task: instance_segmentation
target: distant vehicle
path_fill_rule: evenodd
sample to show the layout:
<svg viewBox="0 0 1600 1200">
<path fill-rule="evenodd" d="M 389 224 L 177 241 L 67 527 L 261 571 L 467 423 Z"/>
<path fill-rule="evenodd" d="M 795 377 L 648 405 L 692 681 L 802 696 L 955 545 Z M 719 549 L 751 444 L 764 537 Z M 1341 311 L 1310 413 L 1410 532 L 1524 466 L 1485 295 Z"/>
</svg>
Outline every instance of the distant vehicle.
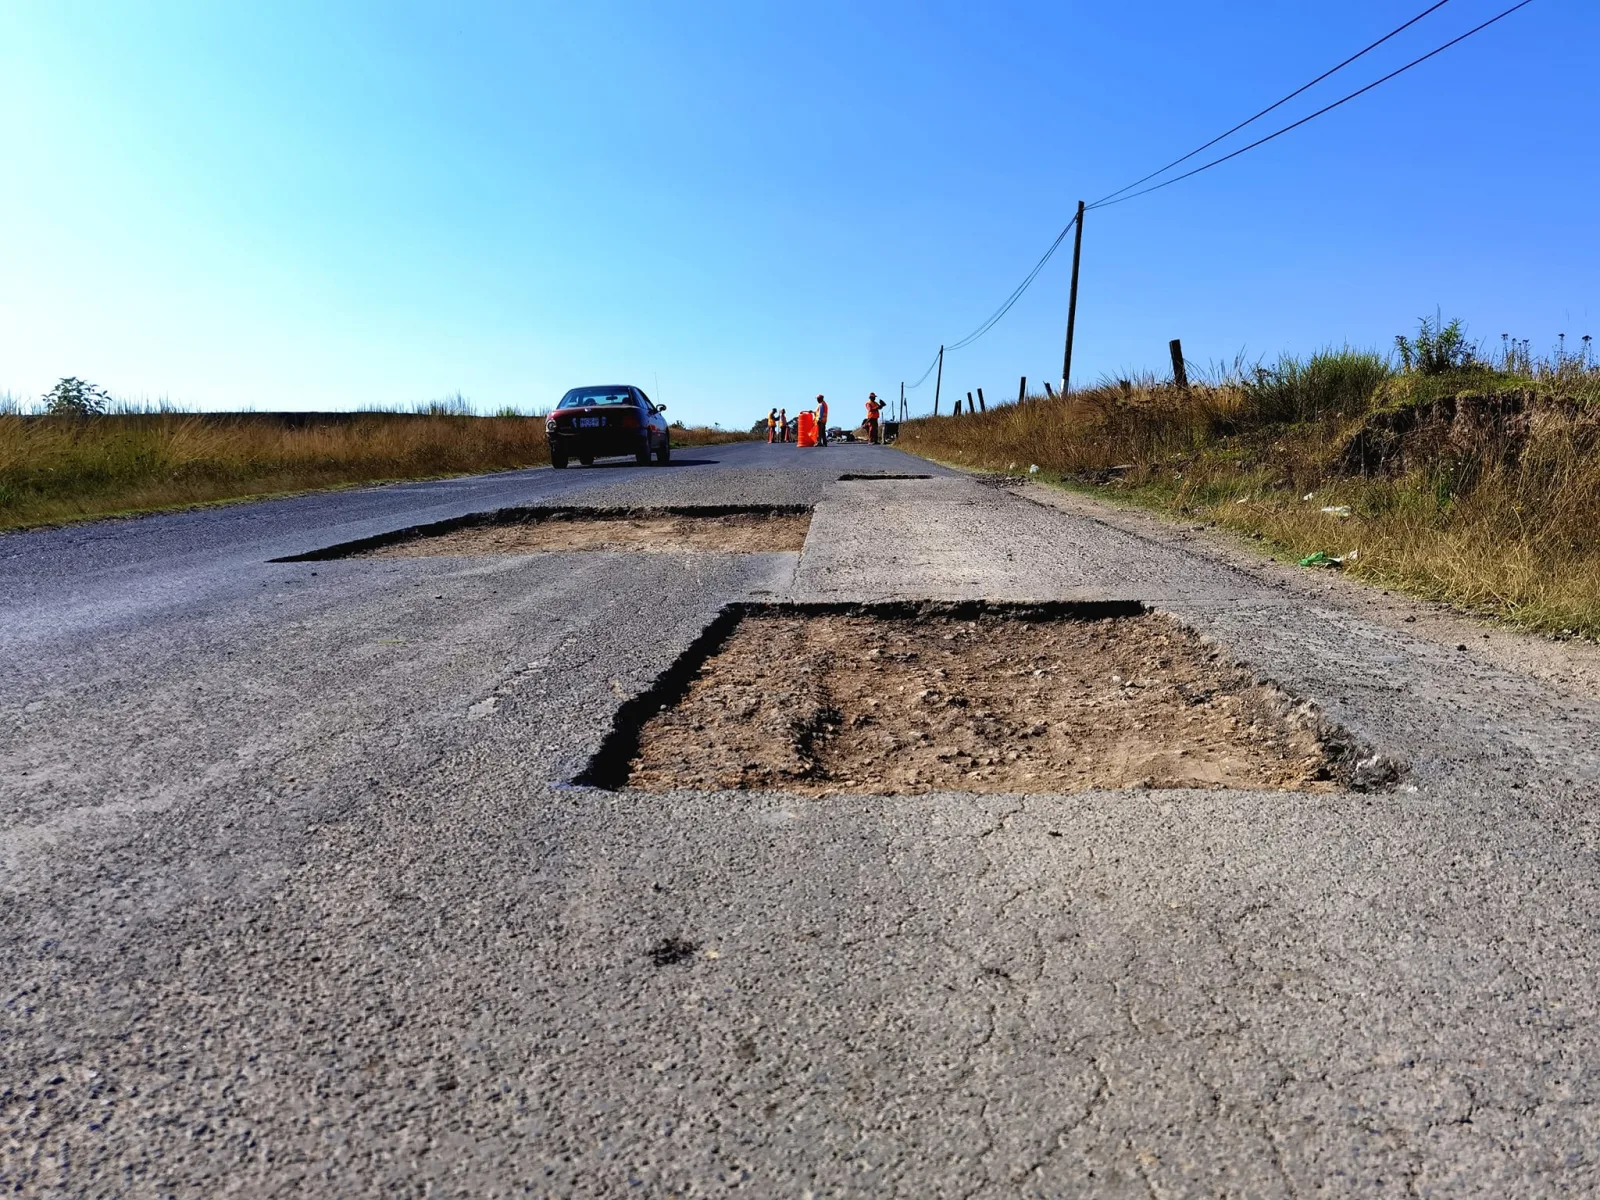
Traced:
<svg viewBox="0 0 1600 1200">
<path fill-rule="evenodd" d="M 628 385 L 578 387 L 568 391 L 545 420 L 552 467 L 564 470 L 573 456 L 585 466 L 591 466 L 596 458 L 632 454 L 639 465 L 649 464 L 653 454 L 658 465 L 670 460 L 670 435 L 663 406 L 654 405 L 641 389 Z"/>
<path fill-rule="evenodd" d="M 857 439 L 854 432 L 849 430 L 845 430 L 840 427 L 832 427 L 827 432 L 828 441 L 856 442 Z"/>
</svg>

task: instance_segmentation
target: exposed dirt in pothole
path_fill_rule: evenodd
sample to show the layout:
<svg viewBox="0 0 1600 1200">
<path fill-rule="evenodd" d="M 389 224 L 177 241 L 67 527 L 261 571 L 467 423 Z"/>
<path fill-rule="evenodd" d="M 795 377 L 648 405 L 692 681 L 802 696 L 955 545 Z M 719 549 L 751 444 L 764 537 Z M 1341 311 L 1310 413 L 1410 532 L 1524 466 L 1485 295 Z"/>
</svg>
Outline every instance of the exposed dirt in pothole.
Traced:
<svg viewBox="0 0 1600 1200">
<path fill-rule="evenodd" d="M 948 790 L 1021 793 L 1133 787 L 1330 788 L 1330 760 L 1314 714 L 1254 680 L 1171 619 L 1156 614 L 1100 619 L 1028 619 L 983 612 L 972 619 L 760 612 L 746 616 L 703 666 L 681 700 L 645 722 L 627 785 L 648 790 L 758 788 L 807 793 L 865 792 L 895 794 Z"/>
<path fill-rule="evenodd" d="M 522 523 L 465 526 L 360 552 L 357 557 L 391 558 L 395 557 L 511 555 L 553 551 L 709 551 L 752 553 L 801 550 L 811 519 L 811 513 L 748 512 L 705 516 L 682 514 L 564 514 Z"/>
</svg>

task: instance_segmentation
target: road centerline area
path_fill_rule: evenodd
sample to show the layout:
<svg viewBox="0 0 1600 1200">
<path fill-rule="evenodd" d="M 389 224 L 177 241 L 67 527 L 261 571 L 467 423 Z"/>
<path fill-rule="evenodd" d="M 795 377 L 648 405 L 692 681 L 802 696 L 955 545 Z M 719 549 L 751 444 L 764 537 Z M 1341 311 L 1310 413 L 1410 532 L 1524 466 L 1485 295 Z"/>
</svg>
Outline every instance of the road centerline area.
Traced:
<svg viewBox="0 0 1600 1200">
<path fill-rule="evenodd" d="M 1600 1079 L 1590 1066 L 1600 998 L 1599 704 L 1209 556 L 872 445 L 697 447 L 666 468 L 538 471 L 372 489 L 0 537 L 0 889 L 6 987 L 0 1181 L 21 1194 L 211 1194 L 834 1195 L 1582 1194 L 1594 1190 Z M 1243 786 L 1221 769 L 1189 786 L 970 788 L 777 787 L 758 769 L 735 786 L 583 787 L 616 722 L 736 612 L 1114 603 L 1316 711 L 1401 774 L 1377 790 Z M 723 553 L 599 549 L 315 559 L 319 550 L 508 509 L 728 511 L 752 506 L 809 512 L 804 540 Z M 1205 690 L 1199 673 L 1177 680 L 1106 677 L 1101 700 L 1143 725 L 1142 686 Z M 877 704 L 868 656 L 922 653 L 885 637 L 850 663 L 851 713 Z M 762 704 L 804 718 L 798 672 L 763 671 Z M 987 770 L 950 717 L 952 751 L 927 754 L 977 777 Z M 749 642 L 745 655 L 793 653 L 798 635 Z M 950 702 L 919 658 L 919 702 Z M 837 660 L 858 644 L 848 628 L 816 644 Z M 1044 688 L 1057 663 L 1028 664 L 1027 687 Z"/>
</svg>

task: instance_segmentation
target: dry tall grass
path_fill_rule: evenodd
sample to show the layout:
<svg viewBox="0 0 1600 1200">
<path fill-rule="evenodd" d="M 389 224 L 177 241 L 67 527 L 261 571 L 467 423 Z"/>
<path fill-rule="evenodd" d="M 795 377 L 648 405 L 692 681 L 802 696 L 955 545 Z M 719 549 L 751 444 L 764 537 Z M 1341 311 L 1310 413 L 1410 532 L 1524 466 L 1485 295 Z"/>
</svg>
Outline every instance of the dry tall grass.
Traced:
<svg viewBox="0 0 1600 1200">
<path fill-rule="evenodd" d="M 264 414 L 125 413 L 91 417 L 42 417 L 0 412 L 0 529 L 385 480 L 414 479 L 527 467 L 549 462 L 542 417 L 481 417 L 440 413 L 358 413 L 293 425 Z M 696 444 L 719 437 L 723 431 L 673 429 L 674 443 Z"/>
<path fill-rule="evenodd" d="M 902 425 L 900 446 L 952 464 L 1020 473 L 1037 464 L 1045 478 L 1226 526 L 1298 559 L 1320 552 L 1347 571 L 1548 632 L 1600 634 L 1600 372 L 1587 362 L 1516 374 L 1481 367 L 1438 375 L 1373 370 L 1374 357 L 1357 355 L 1340 364 L 1326 361 L 1232 378 L 1182 391 L 1157 380 L 1107 384 L 1052 400 L 1037 397 L 980 414 L 919 420 Z"/>
</svg>

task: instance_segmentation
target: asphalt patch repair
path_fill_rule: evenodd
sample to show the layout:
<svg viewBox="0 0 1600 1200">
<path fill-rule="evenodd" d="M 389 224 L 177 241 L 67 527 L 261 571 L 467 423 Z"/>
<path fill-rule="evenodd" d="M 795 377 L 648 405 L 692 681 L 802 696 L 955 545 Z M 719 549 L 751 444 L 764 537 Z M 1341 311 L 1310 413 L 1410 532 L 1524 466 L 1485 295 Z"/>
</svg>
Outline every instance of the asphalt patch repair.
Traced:
<svg viewBox="0 0 1600 1200">
<path fill-rule="evenodd" d="M 772 605 L 733 614 L 692 648 L 672 676 L 620 713 L 613 733 L 580 783 L 654 791 L 678 789 L 762 789 L 808 794 L 910 794 L 930 792 L 1059 793 L 1131 787 L 1325 790 L 1392 783 L 1392 769 L 1280 690 L 1261 682 L 1171 618 L 1133 605 L 1064 606 L 921 606 L 910 611 L 837 608 L 827 612 Z"/>
<path fill-rule="evenodd" d="M 563 551 L 704 551 L 734 553 L 799 552 L 813 516 L 809 508 L 780 506 L 730 507 L 643 509 L 524 508 L 498 510 L 390 532 L 275 560 L 280 562 L 313 561 L 340 558 L 388 558 L 513 555 Z"/>
</svg>

